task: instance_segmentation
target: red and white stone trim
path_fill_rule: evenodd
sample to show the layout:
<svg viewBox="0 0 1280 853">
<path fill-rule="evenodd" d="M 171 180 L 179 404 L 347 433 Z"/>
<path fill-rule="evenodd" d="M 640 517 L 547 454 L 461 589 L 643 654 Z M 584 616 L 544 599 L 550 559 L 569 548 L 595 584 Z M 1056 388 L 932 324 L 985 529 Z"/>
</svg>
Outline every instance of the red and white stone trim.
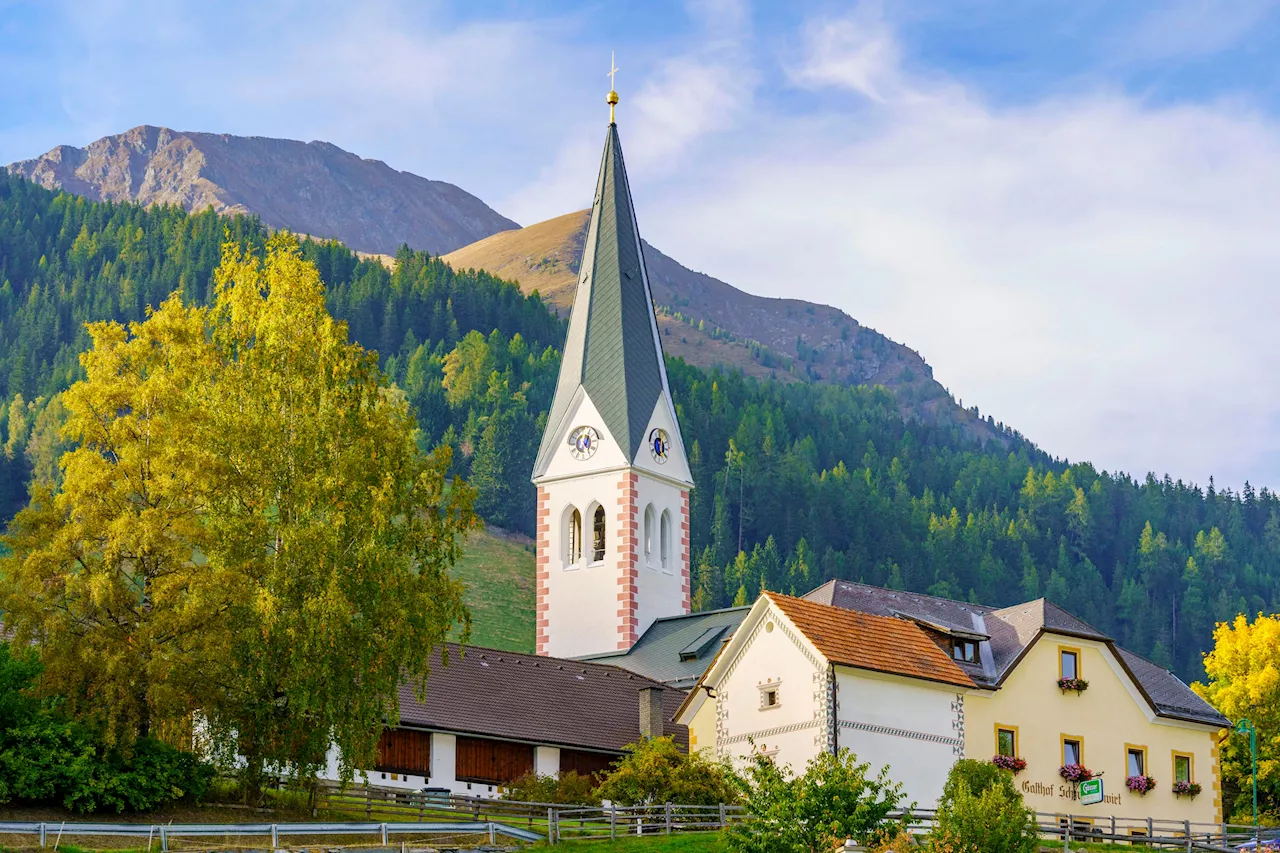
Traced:
<svg viewBox="0 0 1280 853">
<path fill-rule="evenodd" d="M 690 497 L 688 489 L 681 489 L 679 564 L 681 584 L 681 590 L 682 612 L 687 615 L 691 612 L 691 591 L 690 516 Z"/>
<path fill-rule="evenodd" d="M 634 473 L 625 473 L 618 486 L 618 535 L 617 539 L 618 593 L 618 650 L 629 650 L 639 640 L 638 625 L 639 521 L 638 475 Z"/>
<path fill-rule="evenodd" d="M 550 533 L 550 498 L 546 488 L 539 486 L 537 491 L 535 580 L 536 586 L 536 654 L 544 656 L 548 654 L 549 632 Z"/>
</svg>

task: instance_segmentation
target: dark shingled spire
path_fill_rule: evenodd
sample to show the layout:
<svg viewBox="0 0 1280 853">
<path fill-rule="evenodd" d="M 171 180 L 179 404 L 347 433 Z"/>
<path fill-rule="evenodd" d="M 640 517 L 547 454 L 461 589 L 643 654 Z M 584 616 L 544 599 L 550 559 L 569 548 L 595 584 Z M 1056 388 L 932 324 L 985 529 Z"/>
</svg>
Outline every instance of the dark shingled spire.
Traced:
<svg viewBox="0 0 1280 853">
<path fill-rule="evenodd" d="M 600 412 L 607 432 L 625 451 L 628 461 L 634 460 L 645 438 L 644 431 L 667 384 L 662 351 L 616 124 L 609 125 L 600 171 L 558 383 L 534 471 L 535 480 L 545 473 L 559 442 L 565 440 L 569 424 L 562 423 L 582 387 Z"/>
</svg>

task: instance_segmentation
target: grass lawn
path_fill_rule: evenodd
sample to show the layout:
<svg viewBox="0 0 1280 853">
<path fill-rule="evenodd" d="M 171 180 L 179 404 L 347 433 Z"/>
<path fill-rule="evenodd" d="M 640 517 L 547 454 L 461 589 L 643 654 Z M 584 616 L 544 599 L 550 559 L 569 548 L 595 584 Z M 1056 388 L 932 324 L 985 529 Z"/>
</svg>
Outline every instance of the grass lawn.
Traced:
<svg viewBox="0 0 1280 853">
<path fill-rule="evenodd" d="M 719 833 L 688 833 L 668 836 L 662 835 L 621 839 L 615 842 L 607 841 L 562 841 L 551 847 L 542 843 L 534 848 L 538 850 L 549 849 L 561 850 L 567 853 L 586 853 L 591 850 L 600 853 L 704 853 L 725 853 L 726 849 Z"/>
<path fill-rule="evenodd" d="M 467 587 L 465 599 L 473 618 L 471 643 L 475 645 L 531 654 L 535 646 L 534 545 L 528 538 L 494 528 L 472 534 L 453 572 Z"/>
</svg>

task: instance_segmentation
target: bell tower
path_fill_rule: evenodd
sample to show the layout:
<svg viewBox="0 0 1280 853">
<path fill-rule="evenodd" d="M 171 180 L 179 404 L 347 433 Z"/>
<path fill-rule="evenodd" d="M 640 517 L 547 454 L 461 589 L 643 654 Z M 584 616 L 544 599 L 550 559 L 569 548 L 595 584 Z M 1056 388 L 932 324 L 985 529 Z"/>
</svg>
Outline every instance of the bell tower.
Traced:
<svg viewBox="0 0 1280 853">
<path fill-rule="evenodd" d="M 689 497 L 692 480 L 668 384 L 659 332 L 613 110 L 619 96 L 609 91 L 610 118 L 558 383 L 532 477 L 537 489 L 537 652 L 543 655 L 575 657 L 629 649 L 655 619 L 690 612 Z"/>
</svg>

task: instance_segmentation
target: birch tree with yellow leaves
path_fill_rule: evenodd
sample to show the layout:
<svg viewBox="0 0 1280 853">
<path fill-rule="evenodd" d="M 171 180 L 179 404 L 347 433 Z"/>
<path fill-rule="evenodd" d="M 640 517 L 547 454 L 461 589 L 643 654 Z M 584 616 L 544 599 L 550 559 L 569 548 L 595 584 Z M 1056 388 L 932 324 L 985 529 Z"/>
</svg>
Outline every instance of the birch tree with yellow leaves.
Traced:
<svg viewBox="0 0 1280 853">
<path fill-rule="evenodd" d="M 1222 714 L 1234 722 L 1244 718 L 1251 720 L 1257 730 L 1257 753 L 1259 810 L 1266 824 L 1280 823 L 1280 616 L 1259 615 L 1251 622 L 1242 613 L 1231 622 L 1218 623 L 1214 633 L 1214 648 L 1203 659 L 1209 683 L 1194 683 L 1192 688 Z M 1220 744 L 1224 813 L 1234 821 L 1248 823 L 1252 818 L 1252 786 L 1250 750 L 1247 736 L 1225 732 Z"/>
<path fill-rule="evenodd" d="M 397 718 L 397 689 L 405 679 L 421 688 L 434 653 L 448 636 L 470 630 L 460 584 L 449 573 L 465 533 L 475 525 L 472 490 L 460 481 L 445 485 L 450 452 L 420 453 L 413 417 L 402 395 L 380 373 L 376 356 L 349 342 L 346 327 L 327 314 L 319 273 L 303 260 L 291 235 L 272 237 L 263 257 L 228 243 L 218 272 L 216 298 L 209 308 L 185 306 L 175 294 L 140 324 L 93 323 L 93 348 L 82 357 L 86 378 L 63 395 L 69 418 L 63 435 L 76 446 L 63 457 L 60 488 L 38 487 L 11 527 L 0 582 L 0 601 L 18 641 L 35 643 L 45 665 L 44 689 L 65 695 L 79 717 L 98 720 L 117 742 L 181 728 L 195 716 L 212 749 L 226 759 L 243 758 L 251 791 L 267 768 L 307 773 L 322 765 L 330 745 L 337 746 L 344 774 L 372 763 L 382 725 Z"/>
</svg>

